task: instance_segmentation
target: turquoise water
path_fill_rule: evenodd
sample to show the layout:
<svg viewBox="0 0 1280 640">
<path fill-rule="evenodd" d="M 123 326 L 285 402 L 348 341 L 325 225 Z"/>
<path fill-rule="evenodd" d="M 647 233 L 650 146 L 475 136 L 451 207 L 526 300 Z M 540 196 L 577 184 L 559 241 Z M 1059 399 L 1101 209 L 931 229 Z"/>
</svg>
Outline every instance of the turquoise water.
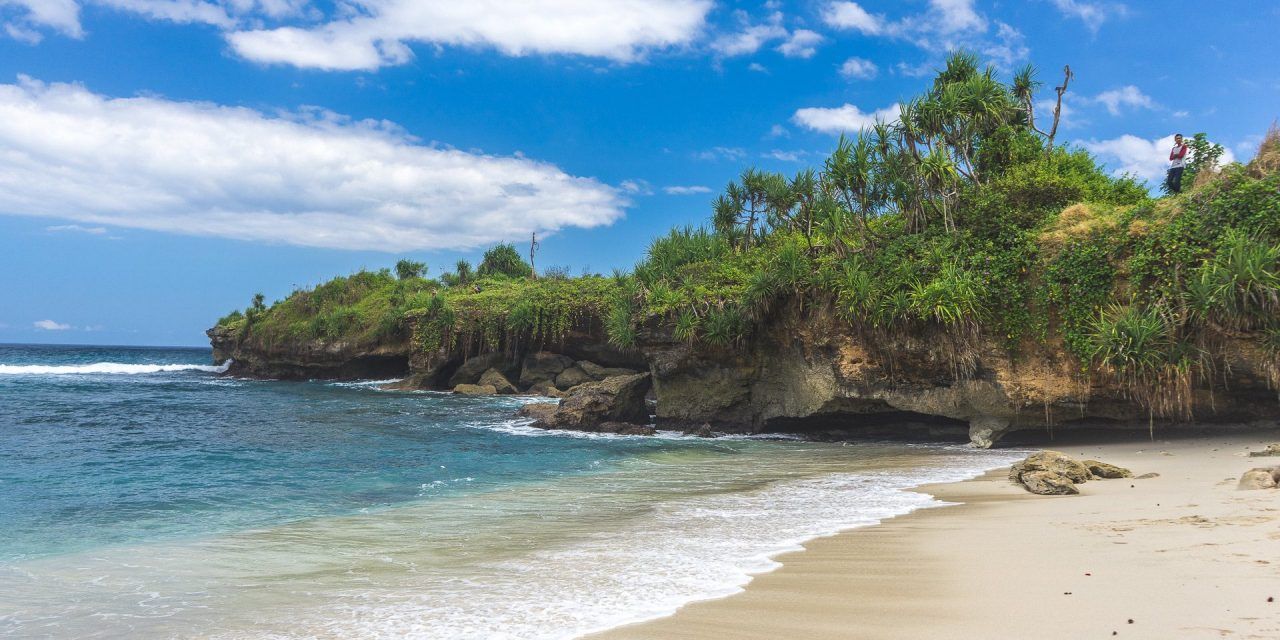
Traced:
<svg viewBox="0 0 1280 640">
<path fill-rule="evenodd" d="M 935 504 L 929 497 L 901 490 L 922 482 L 962 478 L 1007 461 L 1017 452 L 978 452 L 959 447 L 869 443 L 848 445 L 742 439 L 592 436 L 534 430 L 512 416 L 524 399 L 379 391 L 377 383 L 267 382 L 225 378 L 207 349 L 0 346 L 0 635 L 26 637 L 283 637 L 562 638 L 670 612 L 686 601 L 729 594 L 774 564 L 769 558 L 807 539 Z"/>
</svg>

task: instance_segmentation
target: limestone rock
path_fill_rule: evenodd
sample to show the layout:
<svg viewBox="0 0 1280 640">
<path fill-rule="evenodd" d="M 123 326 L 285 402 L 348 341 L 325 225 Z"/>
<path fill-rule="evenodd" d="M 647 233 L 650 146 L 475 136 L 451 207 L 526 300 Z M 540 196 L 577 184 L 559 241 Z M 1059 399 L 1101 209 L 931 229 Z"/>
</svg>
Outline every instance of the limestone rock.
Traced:
<svg viewBox="0 0 1280 640">
<path fill-rule="evenodd" d="M 577 366 L 572 366 L 565 369 L 555 377 L 555 386 L 562 390 L 568 390 L 581 384 L 597 380 L 589 375 L 582 369 Z"/>
<path fill-rule="evenodd" d="M 1277 476 L 1280 476 L 1280 467 L 1274 468 L 1255 468 L 1248 471 L 1243 474 L 1237 487 L 1240 490 L 1273 489 L 1277 487 Z"/>
<path fill-rule="evenodd" d="M 562 372 L 574 364 L 572 359 L 563 355 L 543 351 L 527 355 L 524 359 L 519 379 L 520 387 L 528 388 L 541 381 L 552 381 Z"/>
<path fill-rule="evenodd" d="M 453 387 L 452 392 L 456 394 L 475 396 L 488 395 L 496 395 L 498 392 L 494 386 L 488 385 L 466 384 L 460 384 Z"/>
<path fill-rule="evenodd" d="M 512 383 L 499 370 L 490 368 L 480 376 L 478 384 L 481 386 L 493 386 L 498 394 L 514 394 L 519 392 L 518 388 Z"/>
<path fill-rule="evenodd" d="M 535 426 L 539 426 L 539 423 L 543 422 L 556 412 L 560 406 L 556 403 L 533 403 L 522 406 L 517 412 L 517 416 L 535 420 Z"/>
<path fill-rule="evenodd" d="M 448 387 L 455 387 L 461 384 L 486 384 L 479 381 L 482 375 L 488 370 L 500 367 L 505 363 L 506 357 L 504 353 L 497 352 L 470 357 L 465 360 L 448 380 Z"/>
<path fill-rule="evenodd" d="M 682 434 L 704 438 L 711 438 L 715 436 L 709 424 L 705 423 L 699 427 L 689 429 L 684 431 Z"/>
<path fill-rule="evenodd" d="M 1031 455 L 1011 467 L 1010 479 L 1016 482 L 1020 481 L 1020 477 L 1028 473 L 1042 471 L 1060 474 L 1066 477 L 1075 483 L 1084 483 L 1090 479 L 1091 472 L 1085 465 L 1060 452 L 1048 450 L 1044 450 Z"/>
<path fill-rule="evenodd" d="M 969 436 L 971 444 L 976 447 L 986 449 L 991 448 L 998 439 L 1008 431 L 1011 423 L 1009 419 L 991 416 L 984 416 L 970 420 Z"/>
<path fill-rule="evenodd" d="M 602 380 L 609 377 L 624 375 L 631 375 L 639 372 L 631 369 L 612 367 L 604 367 L 591 361 L 583 360 L 577 362 L 575 366 L 580 369 L 594 380 Z"/>
<path fill-rule="evenodd" d="M 1029 492 L 1040 495 L 1074 495 L 1080 492 L 1070 477 L 1061 473 L 1040 470 L 1038 471 L 1029 471 L 1021 474 L 1020 481 Z"/>
<path fill-rule="evenodd" d="M 1272 443 L 1262 450 L 1256 451 L 1249 452 L 1249 457 L 1263 457 L 1280 456 L 1280 443 Z"/>
<path fill-rule="evenodd" d="M 588 431 L 596 431 L 602 423 L 616 422 L 634 424 L 648 424 L 649 416 L 644 399 L 650 384 L 648 374 L 637 374 L 630 376 L 616 376 L 602 381 L 586 383 L 576 387 L 562 399 L 556 411 L 540 420 L 537 426 Z"/>
<path fill-rule="evenodd" d="M 536 383 L 529 388 L 528 392 L 533 394 L 555 398 L 561 398 L 564 394 L 555 385 L 553 381 L 547 380 L 543 380 Z"/>
<path fill-rule="evenodd" d="M 1132 477 L 1132 472 L 1127 469 L 1107 463 L 1094 460 L 1085 460 L 1082 464 L 1089 470 L 1093 477 L 1105 479 L 1115 479 Z"/>
<path fill-rule="evenodd" d="M 598 431 L 605 433 L 614 433 L 620 435 L 633 435 L 650 436 L 655 435 L 656 431 L 653 426 L 645 425 L 615 422 L 605 422 L 598 425 Z"/>
</svg>

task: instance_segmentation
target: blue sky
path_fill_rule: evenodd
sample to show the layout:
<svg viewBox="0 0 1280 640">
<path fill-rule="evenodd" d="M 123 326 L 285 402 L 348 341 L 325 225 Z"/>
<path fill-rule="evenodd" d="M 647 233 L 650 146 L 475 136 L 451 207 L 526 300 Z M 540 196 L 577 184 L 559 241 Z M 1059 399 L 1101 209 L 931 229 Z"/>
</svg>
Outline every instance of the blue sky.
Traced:
<svg viewBox="0 0 1280 640">
<path fill-rule="evenodd" d="M 543 239 L 538 265 L 605 272 L 635 264 L 649 239 L 675 225 L 702 223 L 716 191 L 748 165 L 790 173 L 820 162 L 838 137 L 920 90 L 949 47 L 978 51 L 1005 72 L 1030 61 L 1051 88 L 1067 63 L 1075 71 L 1060 139 L 1086 146 L 1116 170 L 1158 180 L 1168 135 L 1203 130 L 1245 160 L 1280 110 L 1280 45 L 1266 26 L 1280 23 L 1280 2 L 1109 2 L 1102 0 L 976 0 L 733 2 L 702 0 L 470 0 L 463 2 L 393 0 L 0 0 L 0 342 L 196 345 L 215 319 L 261 290 L 270 299 L 361 267 L 380 268 L 406 255 L 429 263 L 433 275 L 501 240 L 525 241 L 533 230 Z"/>
</svg>

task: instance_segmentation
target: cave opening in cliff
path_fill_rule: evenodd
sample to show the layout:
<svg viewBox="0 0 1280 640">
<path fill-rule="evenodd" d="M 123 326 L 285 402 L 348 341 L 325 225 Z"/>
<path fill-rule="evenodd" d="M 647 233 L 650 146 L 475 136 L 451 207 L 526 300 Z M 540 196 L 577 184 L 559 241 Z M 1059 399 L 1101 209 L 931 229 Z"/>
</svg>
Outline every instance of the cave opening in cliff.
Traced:
<svg viewBox="0 0 1280 640">
<path fill-rule="evenodd" d="M 407 356 L 393 355 L 383 356 L 365 356 L 353 359 L 342 365 L 339 377 L 349 379 L 366 379 L 377 380 L 397 378 L 403 378 L 409 375 L 409 361 Z"/>
<path fill-rule="evenodd" d="M 968 442 L 968 421 L 909 411 L 888 410 L 876 412 L 831 412 L 796 418 L 778 418 L 767 421 L 763 433 L 769 433 L 797 435 L 817 440 L 887 439 L 909 441 L 945 441 Z"/>
</svg>

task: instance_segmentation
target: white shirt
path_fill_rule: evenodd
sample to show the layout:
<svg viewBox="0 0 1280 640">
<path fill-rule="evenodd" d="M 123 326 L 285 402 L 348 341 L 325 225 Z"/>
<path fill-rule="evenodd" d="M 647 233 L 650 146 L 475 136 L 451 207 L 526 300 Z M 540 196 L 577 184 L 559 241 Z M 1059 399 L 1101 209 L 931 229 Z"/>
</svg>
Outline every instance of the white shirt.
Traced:
<svg viewBox="0 0 1280 640">
<path fill-rule="evenodd" d="M 1171 168 L 1181 168 L 1185 167 L 1185 159 L 1189 150 L 1186 144 L 1175 144 L 1171 152 Z M 1183 152 L 1179 155 L 1180 150 Z"/>
</svg>

